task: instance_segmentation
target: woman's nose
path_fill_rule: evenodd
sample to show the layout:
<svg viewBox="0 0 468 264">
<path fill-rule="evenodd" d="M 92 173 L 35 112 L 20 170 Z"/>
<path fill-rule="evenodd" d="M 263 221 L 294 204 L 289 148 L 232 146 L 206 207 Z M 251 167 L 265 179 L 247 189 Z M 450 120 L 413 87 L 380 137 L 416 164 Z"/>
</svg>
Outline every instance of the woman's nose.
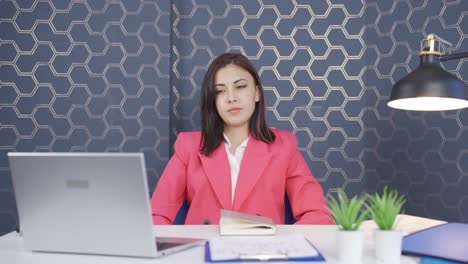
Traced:
<svg viewBox="0 0 468 264">
<path fill-rule="evenodd" d="M 236 91 L 230 90 L 228 90 L 228 95 L 227 100 L 229 103 L 237 101 L 237 96 L 235 92 Z"/>
</svg>

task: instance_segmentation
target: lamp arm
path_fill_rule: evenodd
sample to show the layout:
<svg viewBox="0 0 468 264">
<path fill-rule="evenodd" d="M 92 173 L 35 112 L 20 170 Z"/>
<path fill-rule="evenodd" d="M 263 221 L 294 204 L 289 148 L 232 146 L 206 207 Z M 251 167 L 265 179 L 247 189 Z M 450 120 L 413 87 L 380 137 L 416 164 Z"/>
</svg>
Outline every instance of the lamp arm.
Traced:
<svg viewBox="0 0 468 264">
<path fill-rule="evenodd" d="M 440 61 L 446 61 L 456 59 L 467 58 L 468 56 L 468 52 L 462 52 L 460 53 L 448 54 L 440 56 Z"/>
</svg>

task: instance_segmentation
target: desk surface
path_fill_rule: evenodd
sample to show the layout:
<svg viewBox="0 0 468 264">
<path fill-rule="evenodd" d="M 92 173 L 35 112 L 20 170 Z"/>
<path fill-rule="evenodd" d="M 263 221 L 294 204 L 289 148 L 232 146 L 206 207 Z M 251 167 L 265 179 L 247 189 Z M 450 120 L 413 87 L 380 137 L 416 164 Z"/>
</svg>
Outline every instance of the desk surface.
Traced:
<svg viewBox="0 0 468 264">
<path fill-rule="evenodd" d="M 163 263 L 204 263 L 204 251 L 202 247 L 194 248 L 159 259 L 145 259 L 122 257 L 99 256 L 72 254 L 46 253 L 35 253 L 24 250 L 23 239 L 15 232 L 0 237 L 0 263 L 17 264 L 61 264 L 65 263 L 70 264 L 104 264 L 108 263 L 117 264 L 125 264 L 129 263 L 136 264 Z M 292 225 L 280 225 L 278 228 L 278 235 L 298 233 L 307 237 L 325 257 L 327 261 L 324 263 L 336 263 L 335 246 L 335 236 L 336 226 Z M 199 238 L 210 238 L 219 236 L 218 226 L 214 225 L 174 225 L 170 226 L 154 226 L 154 234 L 160 236 L 165 236 L 184 237 L 189 236 Z M 372 241 L 365 241 L 364 260 L 363 264 L 374 263 Z M 419 259 L 402 256 L 401 260 L 401 264 L 414 264 L 419 263 Z"/>
</svg>

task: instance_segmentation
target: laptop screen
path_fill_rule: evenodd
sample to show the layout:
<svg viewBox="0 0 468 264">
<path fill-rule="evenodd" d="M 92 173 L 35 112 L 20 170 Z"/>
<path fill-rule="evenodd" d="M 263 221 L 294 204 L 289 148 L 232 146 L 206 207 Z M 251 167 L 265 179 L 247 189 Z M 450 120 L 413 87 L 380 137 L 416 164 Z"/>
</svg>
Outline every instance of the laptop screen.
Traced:
<svg viewBox="0 0 468 264">
<path fill-rule="evenodd" d="M 20 225 L 26 248 L 35 251 L 58 252 L 153 257 L 157 256 L 152 227 L 148 187 L 143 154 L 139 153 L 8 153 L 20 221 Z"/>
</svg>

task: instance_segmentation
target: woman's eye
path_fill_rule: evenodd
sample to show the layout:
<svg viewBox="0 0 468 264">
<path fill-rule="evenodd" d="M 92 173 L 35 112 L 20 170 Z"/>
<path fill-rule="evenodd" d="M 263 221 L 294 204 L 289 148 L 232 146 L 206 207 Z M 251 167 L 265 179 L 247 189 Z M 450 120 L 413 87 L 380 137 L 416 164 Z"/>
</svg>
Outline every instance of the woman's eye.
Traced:
<svg viewBox="0 0 468 264">
<path fill-rule="evenodd" d="M 220 94 L 225 92 L 225 90 L 218 90 L 217 89 L 216 94 Z"/>
<path fill-rule="evenodd" d="M 237 86 L 237 88 L 244 88 L 248 86 L 245 85 L 241 85 L 243 86 Z"/>
</svg>

